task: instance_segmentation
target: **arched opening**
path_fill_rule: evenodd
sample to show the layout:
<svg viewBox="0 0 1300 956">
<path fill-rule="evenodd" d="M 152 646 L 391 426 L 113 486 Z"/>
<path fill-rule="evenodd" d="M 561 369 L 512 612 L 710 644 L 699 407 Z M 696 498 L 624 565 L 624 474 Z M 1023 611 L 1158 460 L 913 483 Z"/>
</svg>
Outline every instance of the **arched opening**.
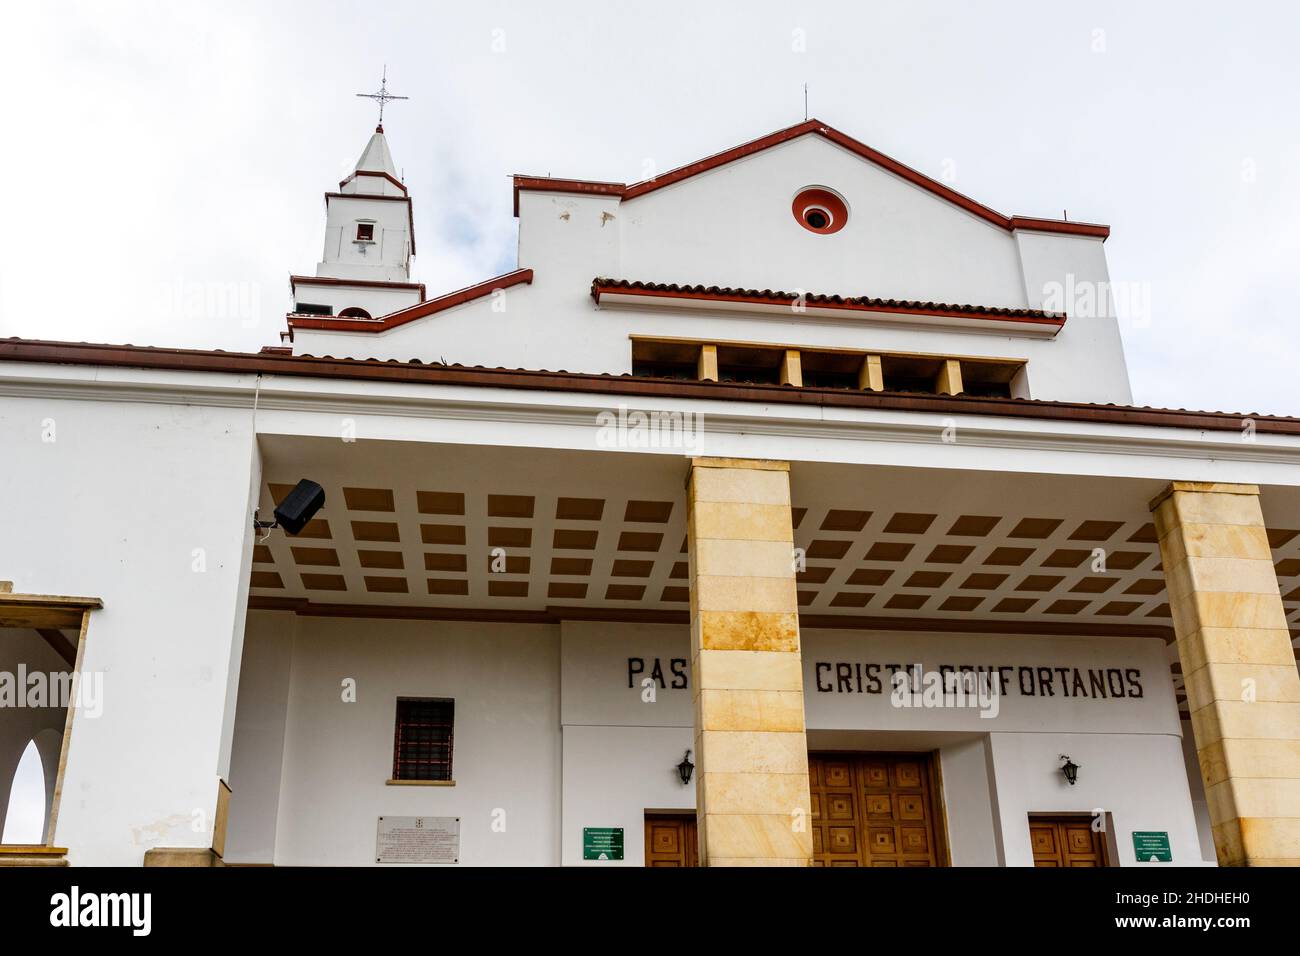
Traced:
<svg viewBox="0 0 1300 956">
<path fill-rule="evenodd" d="M 49 801 L 45 768 L 37 742 L 34 738 L 28 743 L 14 772 L 10 785 L 3 832 L 0 843 L 11 845 L 44 843 Z"/>
<path fill-rule="evenodd" d="M 371 319 L 372 317 L 366 310 L 356 307 L 349 307 L 339 311 L 338 316 L 344 318 L 348 318 Z"/>
</svg>

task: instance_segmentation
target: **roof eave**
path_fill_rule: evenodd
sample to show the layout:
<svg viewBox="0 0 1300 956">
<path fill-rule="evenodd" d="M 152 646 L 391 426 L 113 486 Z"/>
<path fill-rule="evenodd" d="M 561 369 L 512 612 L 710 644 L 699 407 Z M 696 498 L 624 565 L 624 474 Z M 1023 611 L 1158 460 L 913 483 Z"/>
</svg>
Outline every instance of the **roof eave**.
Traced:
<svg viewBox="0 0 1300 956">
<path fill-rule="evenodd" d="M 995 416 L 1121 425 L 1240 432 L 1243 420 L 1252 420 L 1256 433 L 1300 437 L 1300 418 L 1295 417 L 1038 400 L 878 392 L 823 388 L 658 379 L 619 375 L 476 367 L 371 359 L 356 359 L 12 339 L 0 340 L 0 361 L 124 367 L 252 375 L 275 374 L 332 380 L 341 379 L 557 391 L 666 398 L 786 404 Z"/>
</svg>

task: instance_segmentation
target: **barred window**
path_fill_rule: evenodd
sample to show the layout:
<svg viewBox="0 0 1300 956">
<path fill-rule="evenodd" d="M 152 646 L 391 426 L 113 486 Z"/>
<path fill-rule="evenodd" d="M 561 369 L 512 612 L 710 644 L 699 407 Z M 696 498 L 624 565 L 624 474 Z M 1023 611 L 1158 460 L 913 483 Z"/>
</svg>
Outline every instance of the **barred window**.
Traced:
<svg viewBox="0 0 1300 956">
<path fill-rule="evenodd" d="M 454 711 L 454 700 L 433 698 L 398 698 L 395 724 L 393 780 L 427 780 L 452 781 L 452 766 Z"/>
</svg>

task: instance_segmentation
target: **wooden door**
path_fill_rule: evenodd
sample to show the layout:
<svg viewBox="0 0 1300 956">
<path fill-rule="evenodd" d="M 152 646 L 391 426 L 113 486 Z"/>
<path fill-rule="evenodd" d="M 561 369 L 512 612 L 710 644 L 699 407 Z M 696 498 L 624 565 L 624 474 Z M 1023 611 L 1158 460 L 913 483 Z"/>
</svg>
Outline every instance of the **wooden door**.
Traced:
<svg viewBox="0 0 1300 956">
<path fill-rule="evenodd" d="M 1035 867 L 1101 867 L 1107 865 L 1101 834 L 1093 830 L 1091 819 L 1086 817 L 1056 817 L 1032 815 L 1028 819 Z"/>
<path fill-rule="evenodd" d="M 698 867 L 697 823 L 695 815 L 667 815 L 647 814 L 645 818 L 645 866 L 650 867 Z"/>
<path fill-rule="evenodd" d="M 809 756 L 809 770 L 815 866 L 926 867 L 940 865 L 943 860 L 940 829 L 936 823 L 938 800 L 931 757 L 927 754 L 880 753 L 872 754 L 815 754 Z"/>
<path fill-rule="evenodd" d="M 845 755 L 809 755 L 809 776 L 814 866 L 863 866 L 861 819 L 856 789 L 853 757 Z"/>
</svg>

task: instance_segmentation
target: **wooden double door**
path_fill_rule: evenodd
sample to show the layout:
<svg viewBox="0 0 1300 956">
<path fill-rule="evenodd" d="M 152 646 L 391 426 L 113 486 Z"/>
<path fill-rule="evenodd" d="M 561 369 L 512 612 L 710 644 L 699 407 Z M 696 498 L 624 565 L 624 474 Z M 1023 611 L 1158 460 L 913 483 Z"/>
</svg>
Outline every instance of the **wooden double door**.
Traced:
<svg viewBox="0 0 1300 956">
<path fill-rule="evenodd" d="M 1105 850 L 1101 833 L 1094 830 L 1091 819 L 1084 817 L 1054 817 L 1042 815 L 1030 815 L 1029 822 L 1032 849 L 1035 867 L 1057 868 L 1072 867 L 1102 867 L 1107 865 Z"/>
<path fill-rule="evenodd" d="M 929 867 L 947 864 L 935 768 L 930 754 L 904 753 L 809 754 L 809 776 L 814 866 Z M 645 818 L 645 865 L 649 867 L 698 867 L 697 825 L 694 814 L 647 814 Z"/>
<path fill-rule="evenodd" d="M 885 867 L 930 867 L 948 864 L 942 825 L 939 821 L 939 792 L 933 762 L 930 754 L 904 753 L 846 753 L 838 754 L 809 754 L 814 866 Z"/>
</svg>

